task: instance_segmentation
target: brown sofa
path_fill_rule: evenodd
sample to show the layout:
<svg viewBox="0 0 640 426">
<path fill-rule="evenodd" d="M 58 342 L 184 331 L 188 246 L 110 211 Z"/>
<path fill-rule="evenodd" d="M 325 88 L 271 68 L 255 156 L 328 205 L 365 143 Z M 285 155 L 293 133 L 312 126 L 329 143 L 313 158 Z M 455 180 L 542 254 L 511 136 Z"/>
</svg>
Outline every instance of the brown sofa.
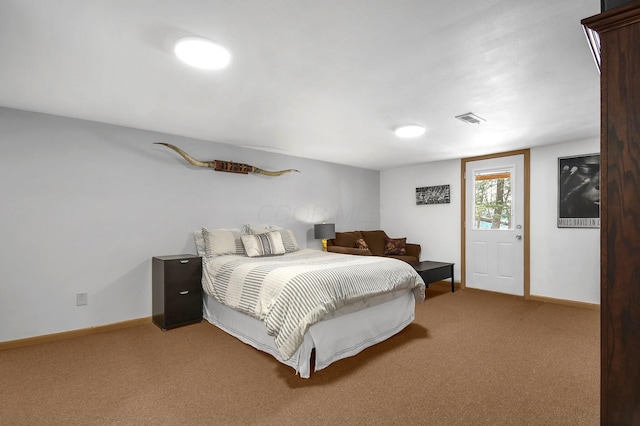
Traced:
<svg viewBox="0 0 640 426">
<path fill-rule="evenodd" d="M 419 261 L 420 257 L 421 246 L 418 244 L 405 243 L 405 249 L 406 253 L 402 254 L 396 250 L 389 250 L 389 248 L 402 246 L 402 239 L 389 239 L 384 230 L 376 230 L 372 231 L 336 232 L 335 238 L 327 240 L 327 251 L 331 252 L 358 255 L 369 255 L 391 257 L 399 259 L 409 263 L 414 263 Z M 356 242 L 361 239 L 364 240 L 369 248 L 358 248 Z M 394 254 L 386 254 L 390 252 L 397 252 Z"/>
</svg>

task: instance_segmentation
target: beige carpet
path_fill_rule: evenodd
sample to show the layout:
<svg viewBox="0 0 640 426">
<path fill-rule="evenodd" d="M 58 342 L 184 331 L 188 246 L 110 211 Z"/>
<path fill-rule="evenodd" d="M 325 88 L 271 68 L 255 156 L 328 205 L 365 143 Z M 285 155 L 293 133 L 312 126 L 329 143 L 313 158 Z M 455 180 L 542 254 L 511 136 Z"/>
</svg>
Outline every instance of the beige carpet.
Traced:
<svg viewBox="0 0 640 426">
<path fill-rule="evenodd" d="M 299 425 L 599 425 L 599 315 L 597 311 L 524 300 L 519 298 L 471 290 L 447 291 L 447 284 L 431 286 L 426 303 L 417 306 L 416 321 L 396 336 L 353 357 L 336 363 L 304 380 L 294 375 L 294 370 L 240 342 L 205 322 L 162 333 L 154 324 L 0 352 L 0 425 Z"/>
</svg>

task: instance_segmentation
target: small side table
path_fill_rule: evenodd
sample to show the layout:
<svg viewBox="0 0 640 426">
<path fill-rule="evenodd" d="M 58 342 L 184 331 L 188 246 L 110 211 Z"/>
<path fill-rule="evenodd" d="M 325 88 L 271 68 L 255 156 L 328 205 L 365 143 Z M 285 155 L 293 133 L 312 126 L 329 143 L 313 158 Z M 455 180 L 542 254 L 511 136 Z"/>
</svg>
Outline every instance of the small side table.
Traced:
<svg viewBox="0 0 640 426">
<path fill-rule="evenodd" d="M 451 278 L 451 292 L 455 292 L 454 271 L 454 263 L 439 262 L 431 261 L 424 261 L 411 264 L 424 281 L 427 287 L 431 283 L 442 280 L 447 278 Z"/>
<path fill-rule="evenodd" d="M 177 327 L 202 321 L 202 262 L 199 256 L 187 254 L 160 256 L 152 258 L 152 321 L 164 331 Z"/>
</svg>

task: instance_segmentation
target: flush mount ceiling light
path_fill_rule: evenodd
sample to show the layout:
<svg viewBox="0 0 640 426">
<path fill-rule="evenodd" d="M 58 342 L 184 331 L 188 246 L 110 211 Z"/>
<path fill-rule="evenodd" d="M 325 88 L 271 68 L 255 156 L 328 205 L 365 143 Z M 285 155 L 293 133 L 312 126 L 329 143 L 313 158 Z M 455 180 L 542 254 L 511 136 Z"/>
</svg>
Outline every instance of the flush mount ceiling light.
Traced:
<svg viewBox="0 0 640 426">
<path fill-rule="evenodd" d="M 468 124 L 479 124 L 483 121 L 487 121 L 482 118 L 470 112 L 465 114 L 464 114 L 454 117 L 456 118 L 467 123 Z"/>
<path fill-rule="evenodd" d="M 231 60 L 231 56 L 228 50 L 219 44 L 208 39 L 197 37 L 186 37 L 178 40 L 175 44 L 174 51 L 177 57 L 189 65 L 202 69 L 211 70 L 220 69 L 226 67 Z"/>
<path fill-rule="evenodd" d="M 394 131 L 396 135 L 401 138 L 412 138 L 420 136 L 424 134 L 426 130 L 424 126 L 420 125 L 404 125 L 406 126 L 401 126 L 395 129 Z"/>
</svg>

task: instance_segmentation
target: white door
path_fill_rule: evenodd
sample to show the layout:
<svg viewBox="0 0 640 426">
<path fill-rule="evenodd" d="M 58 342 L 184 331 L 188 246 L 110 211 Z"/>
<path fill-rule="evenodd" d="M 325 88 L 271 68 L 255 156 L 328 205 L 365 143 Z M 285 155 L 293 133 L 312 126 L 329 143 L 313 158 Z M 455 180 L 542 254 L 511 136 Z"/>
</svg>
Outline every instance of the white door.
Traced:
<svg viewBox="0 0 640 426">
<path fill-rule="evenodd" d="M 524 154 L 466 162 L 465 170 L 465 283 L 466 287 L 524 296 Z"/>
</svg>

